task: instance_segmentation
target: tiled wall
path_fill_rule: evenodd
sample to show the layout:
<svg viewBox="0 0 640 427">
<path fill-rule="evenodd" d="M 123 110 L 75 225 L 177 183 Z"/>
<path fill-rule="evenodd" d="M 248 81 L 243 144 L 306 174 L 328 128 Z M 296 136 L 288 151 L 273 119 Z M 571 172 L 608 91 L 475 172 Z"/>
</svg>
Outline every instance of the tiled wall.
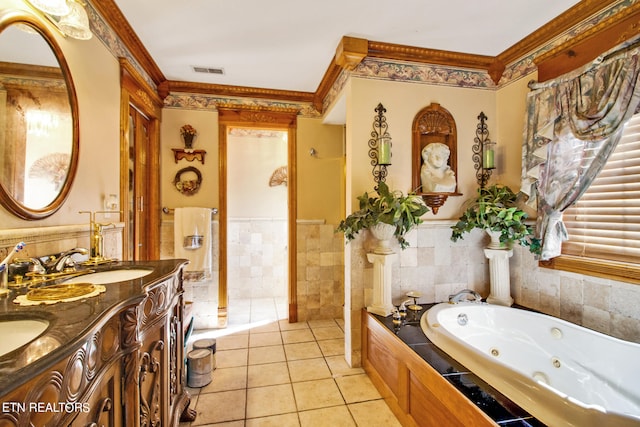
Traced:
<svg viewBox="0 0 640 427">
<path fill-rule="evenodd" d="M 528 250 L 517 246 L 510 261 L 511 284 L 512 294 L 516 303 L 627 340 L 640 342 L 640 286 L 571 273 L 539 268 L 537 262 Z M 408 235 L 411 246 L 402 252 L 397 244 L 393 247 L 400 257 L 393 268 L 393 303 L 400 304 L 408 291 L 417 291 L 423 294 L 420 302 L 446 302 L 449 295 L 466 288 L 475 289 L 485 298 L 489 293 L 489 266 L 482 250 L 489 240 L 482 231 L 475 230 L 463 240 L 453 243 L 450 239 L 452 221 L 428 221 Z M 349 281 L 346 287 L 351 299 L 348 309 L 350 317 L 346 323 L 351 332 L 351 340 L 346 343 L 353 367 L 360 364 L 360 325 L 361 309 L 372 303 L 372 264 L 366 260 L 366 253 L 372 249 L 375 242 L 368 233 L 362 233 L 347 247 L 350 267 Z"/>
<path fill-rule="evenodd" d="M 25 249 L 15 256 L 22 257 L 38 257 L 60 253 L 78 247 L 89 249 L 89 224 L 58 226 L 17 229 L 0 229 L 0 259 L 4 259 L 9 251 L 11 251 L 18 242 L 23 241 L 27 244 Z M 104 240 L 104 256 L 108 258 L 122 259 L 122 241 L 123 223 L 116 223 L 114 227 L 104 228 L 103 234 Z"/>
<path fill-rule="evenodd" d="M 218 222 L 213 220 L 211 224 L 212 248 L 212 270 L 211 277 L 200 281 L 185 281 L 184 284 L 185 293 L 184 297 L 185 301 L 192 302 L 192 312 L 194 316 L 194 328 L 201 329 L 216 328 L 218 325 L 218 289 L 219 255 L 218 234 Z M 170 219 L 164 219 L 162 223 L 160 243 L 161 259 L 169 259 L 174 257 L 174 224 L 172 216 Z"/>
<path fill-rule="evenodd" d="M 344 293 L 344 239 L 342 234 L 334 232 L 336 225 L 313 221 L 299 221 L 297 228 L 297 281 L 298 321 L 343 318 Z"/>
<path fill-rule="evenodd" d="M 257 218 L 249 219 L 229 219 L 228 224 L 228 294 L 231 299 L 266 298 L 287 297 L 288 291 L 288 258 L 287 254 L 288 238 L 288 221 L 283 219 Z"/>
</svg>

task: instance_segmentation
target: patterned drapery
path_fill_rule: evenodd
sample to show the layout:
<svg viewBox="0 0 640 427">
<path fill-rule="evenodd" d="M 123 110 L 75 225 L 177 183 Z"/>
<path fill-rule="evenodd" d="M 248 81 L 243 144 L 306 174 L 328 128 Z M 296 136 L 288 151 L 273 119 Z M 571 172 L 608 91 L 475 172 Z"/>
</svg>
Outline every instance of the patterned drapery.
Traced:
<svg viewBox="0 0 640 427">
<path fill-rule="evenodd" d="M 542 239 L 542 261 L 560 255 L 562 241 L 567 239 L 567 233 L 562 220 L 562 212 L 580 198 L 604 165 L 620 139 L 624 124 L 635 112 L 640 102 L 640 47 L 635 43 L 629 42 L 602 56 L 589 65 L 552 81 L 533 85 L 527 99 L 527 114 L 522 151 L 522 178 L 521 191 L 529 196 L 528 203 L 537 208 L 536 237 Z"/>
</svg>

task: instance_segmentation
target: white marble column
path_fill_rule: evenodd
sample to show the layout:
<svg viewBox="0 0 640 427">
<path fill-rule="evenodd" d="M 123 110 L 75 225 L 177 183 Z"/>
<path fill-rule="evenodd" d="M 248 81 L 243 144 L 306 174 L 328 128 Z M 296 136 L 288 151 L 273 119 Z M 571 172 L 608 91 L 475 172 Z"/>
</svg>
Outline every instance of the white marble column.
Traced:
<svg viewBox="0 0 640 427">
<path fill-rule="evenodd" d="M 510 306 L 513 304 L 513 299 L 510 294 L 510 282 L 509 259 L 513 254 L 513 250 L 497 249 L 485 249 L 484 252 L 487 259 L 489 259 L 490 271 L 490 294 L 485 301 L 491 304 Z"/>
<path fill-rule="evenodd" d="M 384 254 L 368 253 L 367 258 L 369 262 L 373 263 L 373 304 L 367 307 L 367 311 L 385 317 L 391 314 L 394 308 L 392 301 L 392 267 L 393 263 L 397 258 L 397 254 L 393 253 L 389 254 Z"/>
</svg>

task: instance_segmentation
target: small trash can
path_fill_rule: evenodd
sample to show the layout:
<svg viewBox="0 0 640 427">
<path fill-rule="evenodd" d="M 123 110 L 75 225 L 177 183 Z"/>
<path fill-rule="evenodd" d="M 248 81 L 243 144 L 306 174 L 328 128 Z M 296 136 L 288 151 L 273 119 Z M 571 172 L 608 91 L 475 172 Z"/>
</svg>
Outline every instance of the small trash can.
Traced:
<svg viewBox="0 0 640 427">
<path fill-rule="evenodd" d="M 215 339 L 202 339 L 194 342 L 193 349 L 207 349 L 211 350 L 212 354 L 212 369 L 215 370 L 216 368 L 216 346 L 217 344 Z"/>
<path fill-rule="evenodd" d="M 211 382 L 212 378 L 212 353 L 210 349 L 206 348 L 207 349 L 197 349 L 190 351 L 187 355 L 187 385 L 190 387 L 197 388 L 205 386 Z"/>
</svg>

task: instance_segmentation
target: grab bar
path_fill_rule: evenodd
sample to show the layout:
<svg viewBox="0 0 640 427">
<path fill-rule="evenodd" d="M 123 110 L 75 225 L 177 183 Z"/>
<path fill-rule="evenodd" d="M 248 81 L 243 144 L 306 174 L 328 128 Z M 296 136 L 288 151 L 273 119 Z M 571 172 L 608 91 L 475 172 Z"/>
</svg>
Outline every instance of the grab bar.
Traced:
<svg viewBox="0 0 640 427">
<path fill-rule="evenodd" d="M 168 215 L 174 214 L 175 209 L 173 208 L 163 207 L 162 210 L 162 212 Z M 218 214 L 218 208 L 211 208 L 211 213 L 214 215 Z"/>
</svg>

